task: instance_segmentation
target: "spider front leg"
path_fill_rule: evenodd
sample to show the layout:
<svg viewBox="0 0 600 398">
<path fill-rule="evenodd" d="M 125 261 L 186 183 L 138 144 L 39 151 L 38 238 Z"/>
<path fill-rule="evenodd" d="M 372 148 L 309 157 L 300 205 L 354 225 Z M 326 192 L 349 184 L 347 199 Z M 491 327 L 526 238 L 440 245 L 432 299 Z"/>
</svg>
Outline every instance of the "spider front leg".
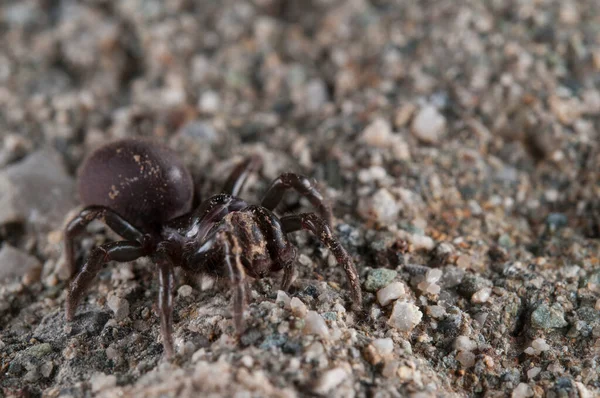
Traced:
<svg viewBox="0 0 600 398">
<path fill-rule="evenodd" d="M 93 280 L 104 264 L 110 261 L 129 262 L 149 254 L 148 249 L 138 242 L 132 241 L 121 241 L 107 243 L 93 249 L 90 254 L 86 262 L 71 281 L 68 288 L 68 294 L 66 302 L 66 318 L 69 322 L 72 320 L 78 303 L 83 295 L 87 290 Z"/>
<path fill-rule="evenodd" d="M 116 233 L 125 239 L 133 241 L 141 241 L 144 234 L 114 211 L 104 206 L 88 206 L 81 211 L 78 215 L 67 224 L 64 234 L 66 260 L 71 276 L 74 276 L 77 271 L 75 262 L 74 245 L 74 239 L 83 232 L 89 223 L 97 219 L 102 221 Z"/>
<path fill-rule="evenodd" d="M 359 278 L 352 259 L 334 235 L 329 225 L 320 217 L 313 213 L 303 213 L 303 214 L 287 216 L 281 218 L 281 222 L 283 229 L 286 233 L 302 230 L 307 230 L 314 234 L 332 253 L 335 257 L 337 261 L 344 269 L 351 288 L 352 299 L 355 307 L 358 309 L 362 306 L 362 295 Z M 286 277 L 284 273 L 284 281 L 286 281 Z"/>
<path fill-rule="evenodd" d="M 285 191 L 292 189 L 296 190 L 299 194 L 307 198 L 313 206 L 318 209 L 322 217 L 326 220 L 329 225 L 332 225 L 333 219 L 332 210 L 323 197 L 318 191 L 309 178 L 293 173 L 284 173 L 274 180 L 271 185 L 262 201 L 261 205 L 270 210 L 274 210 L 281 200 Z"/>
<path fill-rule="evenodd" d="M 258 170 L 262 163 L 262 159 L 256 155 L 246 159 L 235 167 L 224 185 L 222 192 L 234 196 L 238 196 L 242 190 L 250 174 Z"/>
<path fill-rule="evenodd" d="M 243 316 L 246 305 L 246 274 L 241 259 L 241 249 L 235 236 L 226 230 L 220 230 L 210 235 L 201 246 L 185 260 L 183 264 L 184 268 L 187 272 L 194 273 L 204 272 L 218 276 L 222 276 L 223 269 L 211 267 L 211 264 L 216 264 L 223 261 L 227 275 L 234 290 L 232 299 L 234 324 L 238 335 L 242 334 L 244 325 Z"/>
<path fill-rule="evenodd" d="M 169 253 L 169 249 L 164 245 L 159 245 L 155 258 L 158 270 L 159 289 L 158 306 L 161 323 L 161 333 L 167 359 L 171 358 L 174 352 L 172 335 L 173 327 L 173 294 L 175 286 L 174 264 L 172 258 Z"/>
</svg>

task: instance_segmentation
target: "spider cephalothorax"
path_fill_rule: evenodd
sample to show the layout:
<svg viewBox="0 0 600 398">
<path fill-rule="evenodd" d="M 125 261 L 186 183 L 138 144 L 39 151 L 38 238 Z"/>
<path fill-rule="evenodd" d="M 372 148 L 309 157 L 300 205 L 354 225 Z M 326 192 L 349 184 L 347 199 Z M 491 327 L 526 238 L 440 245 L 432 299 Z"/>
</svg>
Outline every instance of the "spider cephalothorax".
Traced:
<svg viewBox="0 0 600 398">
<path fill-rule="evenodd" d="M 292 283 L 297 249 L 288 241 L 286 234 L 303 229 L 312 232 L 329 248 L 339 263 L 343 266 L 350 284 L 354 305 L 359 308 L 362 300 L 358 276 L 351 258 L 335 237 L 331 229 L 332 212 L 308 178 L 292 173 L 283 174 L 272 183 L 260 205 L 249 205 L 238 197 L 249 174 L 259 166 L 260 160 L 256 157 L 249 158 L 235 168 L 224 186 L 223 193 L 211 197 L 192 210 L 193 185 L 190 174 L 172 151 L 160 145 L 147 141 L 129 139 L 110 143 L 93 152 L 84 163 L 79 174 L 79 194 L 86 207 L 67 225 L 65 233 L 65 250 L 72 275 L 66 303 L 66 318 L 72 321 L 77 304 L 103 265 L 109 261 L 128 262 L 143 256 L 150 256 L 157 265 L 159 280 L 159 307 L 163 342 L 167 356 L 172 356 L 172 298 L 175 284 L 174 267 L 181 266 L 187 273 L 204 274 L 229 278 L 233 288 L 234 323 L 239 333 L 243 328 L 243 313 L 246 303 L 246 276 L 260 278 L 274 272 L 283 270 L 282 289 L 287 290 Z M 94 219 L 100 219 L 125 240 L 103 244 L 93 249 L 80 269 L 75 264 L 73 239 Z M 321 216 L 311 213 L 284 216 L 280 218 L 272 212 L 287 189 L 294 189 L 319 209 Z"/>
</svg>

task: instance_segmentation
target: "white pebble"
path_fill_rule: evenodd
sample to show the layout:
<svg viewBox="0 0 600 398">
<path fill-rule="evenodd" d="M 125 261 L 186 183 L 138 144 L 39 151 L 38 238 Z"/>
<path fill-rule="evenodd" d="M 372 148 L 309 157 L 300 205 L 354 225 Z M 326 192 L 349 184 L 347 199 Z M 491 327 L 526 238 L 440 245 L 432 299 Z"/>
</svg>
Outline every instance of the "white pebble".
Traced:
<svg viewBox="0 0 600 398">
<path fill-rule="evenodd" d="M 315 385 L 313 389 L 314 392 L 320 394 L 326 394 L 339 385 L 348 377 L 348 373 L 343 367 L 338 367 L 328 370 L 320 376 Z"/>
<path fill-rule="evenodd" d="M 441 278 L 444 272 L 440 269 L 431 269 L 427 271 L 425 278 L 426 281 L 430 283 L 434 283 L 438 282 Z"/>
<path fill-rule="evenodd" d="M 599 311 L 600 311 L 600 299 L 598 299 L 595 304 L 595 309 Z"/>
<path fill-rule="evenodd" d="M 432 305 L 428 307 L 427 308 L 429 315 L 436 319 L 441 319 L 446 313 L 446 311 L 444 307 L 437 305 Z"/>
<path fill-rule="evenodd" d="M 456 358 L 461 364 L 464 368 L 469 368 L 473 366 L 474 366 L 476 357 L 472 352 L 468 351 L 460 351 L 456 356 Z"/>
<path fill-rule="evenodd" d="M 389 320 L 389 324 L 399 330 L 404 331 L 409 331 L 413 329 L 416 325 L 420 323 L 422 318 L 422 314 L 418 307 L 412 303 L 396 301 L 391 315 Z"/>
<path fill-rule="evenodd" d="M 291 300 L 287 293 L 281 290 L 277 291 L 276 303 L 282 303 L 285 309 L 290 309 L 290 306 Z"/>
<path fill-rule="evenodd" d="M 193 288 L 189 285 L 182 285 L 178 290 L 178 295 L 181 297 L 188 297 L 192 294 L 193 290 Z"/>
<path fill-rule="evenodd" d="M 381 306 L 385 306 L 397 299 L 404 296 L 406 292 L 405 291 L 405 285 L 401 282 L 393 282 L 385 287 L 377 291 L 377 298 Z"/>
<path fill-rule="evenodd" d="M 377 339 L 373 340 L 371 344 L 377 351 L 379 355 L 384 356 L 388 356 L 392 354 L 393 353 L 394 345 L 393 340 L 390 338 L 380 338 L 382 339 Z"/>
<path fill-rule="evenodd" d="M 541 352 L 548 351 L 551 347 L 546 343 L 545 339 L 541 338 L 538 338 L 533 341 L 531 345 L 535 350 Z"/>
<path fill-rule="evenodd" d="M 533 389 L 527 384 L 525 383 L 519 383 L 512 393 L 511 398 L 526 398 L 530 397 L 534 395 Z"/>
<path fill-rule="evenodd" d="M 373 195 L 361 198 L 358 205 L 358 211 L 361 216 L 367 220 L 374 220 L 383 224 L 391 224 L 397 220 L 400 209 L 400 205 L 395 198 L 387 189 L 381 188 L 373 194 Z"/>
<path fill-rule="evenodd" d="M 491 295 L 492 291 L 493 290 L 489 287 L 484 287 L 473 294 L 471 298 L 471 302 L 474 303 L 484 303 L 488 301 Z"/>
<path fill-rule="evenodd" d="M 382 118 L 378 118 L 369 124 L 363 131 L 361 135 L 360 140 L 364 142 L 368 145 L 374 147 L 381 148 L 385 148 L 388 146 L 390 137 L 392 134 L 391 126 L 389 122 Z"/>
<path fill-rule="evenodd" d="M 533 367 L 527 371 L 527 375 L 528 379 L 532 379 L 536 377 L 541 372 L 541 368 L 539 367 Z"/>
<path fill-rule="evenodd" d="M 457 337 L 454 342 L 454 348 L 458 351 L 472 351 L 476 349 L 477 347 L 477 343 L 469 338 L 469 337 L 463 335 Z"/>
<path fill-rule="evenodd" d="M 421 141 L 428 144 L 436 144 L 440 139 L 446 128 L 446 120 L 444 116 L 440 114 L 436 108 L 432 106 L 425 106 L 419 110 L 412 123 L 412 133 Z"/>
<path fill-rule="evenodd" d="M 305 318 L 305 333 L 317 335 L 325 339 L 329 339 L 330 335 L 329 330 L 325 321 L 320 314 L 314 311 L 308 311 Z"/>
<path fill-rule="evenodd" d="M 98 392 L 102 390 L 116 386 L 117 380 L 115 375 L 106 375 L 102 373 L 97 373 L 92 376 L 90 380 L 92 392 Z"/>
<path fill-rule="evenodd" d="M 338 303 L 336 303 L 333 309 L 339 314 L 344 314 L 346 313 L 346 309 L 342 304 Z"/>
<path fill-rule="evenodd" d="M 290 307 L 293 314 L 298 317 L 303 318 L 306 316 L 308 311 L 306 305 L 299 299 L 297 297 L 293 297 L 290 301 Z"/>
<path fill-rule="evenodd" d="M 198 104 L 198 108 L 203 112 L 211 114 L 217 112 L 219 109 L 220 103 L 220 99 L 218 93 L 211 91 L 207 91 L 201 94 Z"/>
<path fill-rule="evenodd" d="M 118 321 L 122 320 L 129 315 L 129 304 L 127 300 L 119 297 L 113 294 L 107 301 L 108 307 L 113 311 L 115 315 L 115 319 Z"/>
</svg>

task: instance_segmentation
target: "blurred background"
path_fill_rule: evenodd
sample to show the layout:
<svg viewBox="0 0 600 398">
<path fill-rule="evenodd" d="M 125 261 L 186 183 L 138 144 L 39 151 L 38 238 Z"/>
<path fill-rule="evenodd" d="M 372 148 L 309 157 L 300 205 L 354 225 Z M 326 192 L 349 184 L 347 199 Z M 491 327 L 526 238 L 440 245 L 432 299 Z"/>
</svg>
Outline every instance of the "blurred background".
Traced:
<svg viewBox="0 0 600 398">
<path fill-rule="evenodd" d="M 93 374 L 120 375 L 106 384 L 127 393 L 150 394 L 137 380 L 157 363 L 161 356 L 147 339 L 142 360 L 104 352 L 117 346 L 143 316 L 135 308 L 144 303 L 151 307 L 156 289 L 146 263 L 131 268 L 148 294 L 122 292 L 132 281 L 111 266 L 90 302 L 102 308 L 102 295 L 116 291 L 133 303 L 124 327 L 100 327 L 94 335 L 112 328 L 114 337 L 100 335 L 92 364 L 76 363 L 64 350 L 93 350 L 88 341 L 81 349 L 66 336 L 50 337 L 43 327 L 63 329 L 57 314 L 64 302 L 64 275 L 61 271 L 61 227 L 79 203 L 75 192 L 76 170 L 87 153 L 107 141 L 125 137 L 152 137 L 176 150 L 193 173 L 199 199 L 214 194 L 233 165 L 246 155 L 258 152 L 264 159 L 263 171 L 251 183 L 246 197 L 255 201 L 279 173 L 290 170 L 314 177 L 332 202 L 339 236 L 356 259 L 364 281 L 384 268 L 396 272 L 392 278 L 412 286 L 409 300 L 425 315 L 412 334 L 389 327 L 390 308 L 377 304 L 374 294 L 382 286 L 367 288 L 367 321 L 359 325 L 328 320 L 331 328 L 360 330 L 358 340 L 332 342 L 323 352 L 307 354 L 311 341 L 294 340 L 293 356 L 305 355 L 294 376 L 279 374 L 277 369 L 291 366 L 288 353 L 253 350 L 269 339 L 268 326 L 256 326 L 262 333 L 241 352 L 255 359 L 247 379 L 236 374 L 240 390 L 267 396 L 328 393 L 335 388 L 310 381 L 327 369 L 343 369 L 334 394 L 383 397 L 422 393 L 426 396 L 505 396 L 591 396 L 598 393 L 597 351 L 600 334 L 600 264 L 598 257 L 600 230 L 600 5 L 597 0 L 395 0 L 222 0 L 122 0 L 118 1 L 3 0 L 0 7 L 0 276 L 9 281 L 0 286 L 0 343 L 4 392 L 13 394 L 25 380 L 33 384 L 28 393 L 53 395 L 72 385 L 73 396 L 103 389 L 85 382 Z M 297 240 L 306 255 L 299 276 L 310 281 L 333 280 L 343 283 L 343 273 L 327 264 L 325 251 L 303 234 Z M 373 337 L 394 340 L 393 360 L 376 360 L 362 354 Z M 225 329 L 213 325 L 206 344 L 215 357 L 239 350 L 216 342 Z M 429 270 L 438 267 L 445 271 L 440 297 L 421 284 Z M 50 369 L 25 349 L 46 342 L 50 345 Z M 267 392 L 247 386 L 258 377 L 252 369 L 261 369 L 273 388 Z M 189 312 L 215 295 L 202 293 L 178 304 Z M 452 343 L 458 335 L 468 335 L 479 347 L 458 349 Z M 291 194 L 284 205 L 292 212 L 307 208 L 306 203 Z M 299 296 L 322 312 L 334 311 L 316 297 Z M 227 356 L 222 374 L 235 373 L 237 357 Z M 553 349 L 538 342 L 531 356 L 522 352 L 540 337 Z M 256 296 L 273 302 L 276 287 Z M 238 387 L 226 383 L 214 391 L 234 393 Z M 151 316 L 149 333 L 158 333 L 157 321 Z M 227 302 L 216 301 L 213 308 L 226 308 Z M 192 330 L 205 336 L 205 325 Z M 180 327 L 190 329 L 183 314 Z M 532 316 L 538 309 L 548 317 Z M 84 248 L 98 243 L 90 238 Z"/>
</svg>

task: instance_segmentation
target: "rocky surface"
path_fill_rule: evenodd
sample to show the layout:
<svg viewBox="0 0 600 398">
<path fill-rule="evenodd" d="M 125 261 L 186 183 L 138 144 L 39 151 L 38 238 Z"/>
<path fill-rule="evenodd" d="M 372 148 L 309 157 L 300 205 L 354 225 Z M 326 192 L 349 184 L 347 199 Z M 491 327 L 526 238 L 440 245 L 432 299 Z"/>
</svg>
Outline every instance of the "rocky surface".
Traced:
<svg viewBox="0 0 600 398">
<path fill-rule="evenodd" d="M 147 1 L 6 1 L 0 7 L 0 275 L 8 277 L 0 283 L 0 396 L 182 396 L 291 397 L 300 396 L 375 397 L 591 397 L 600 395 L 600 4 L 595 0 L 494 1 L 444 0 L 433 2 L 359 0 Z M 289 292 L 279 292 L 279 275 L 253 282 L 245 334 L 236 338 L 231 320 L 229 289 L 208 279 L 190 280 L 179 274 L 175 308 L 176 358 L 164 360 L 155 301 L 158 287 L 152 264 L 145 259 L 103 269 L 71 324 L 64 321 L 65 279 L 61 229 L 78 208 L 73 189 L 77 168 L 86 154 L 108 140 L 133 136 L 154 138 L 177 151 L 193 173 L 199 199 L 216 192 L 233 165 L 248 154 L 261 154 L 265 164 L 243 195 L 255 202 L 280 172 L 297 171 L 315 178 L 334 207 L 336 233 L 356 261 L 366 298 L 362 312 L 352 311 L 344 275 L 326 249 L 307 234 L 295 234 L 294 241 L 299 247 L 298 276 Z M 100 224 L 92 224 L 81 244 L 81 256 L 98 243 L 118 238 Z M 306 211 L 311 207 L 292 193 L 278 211 Z"/>
</svg>

